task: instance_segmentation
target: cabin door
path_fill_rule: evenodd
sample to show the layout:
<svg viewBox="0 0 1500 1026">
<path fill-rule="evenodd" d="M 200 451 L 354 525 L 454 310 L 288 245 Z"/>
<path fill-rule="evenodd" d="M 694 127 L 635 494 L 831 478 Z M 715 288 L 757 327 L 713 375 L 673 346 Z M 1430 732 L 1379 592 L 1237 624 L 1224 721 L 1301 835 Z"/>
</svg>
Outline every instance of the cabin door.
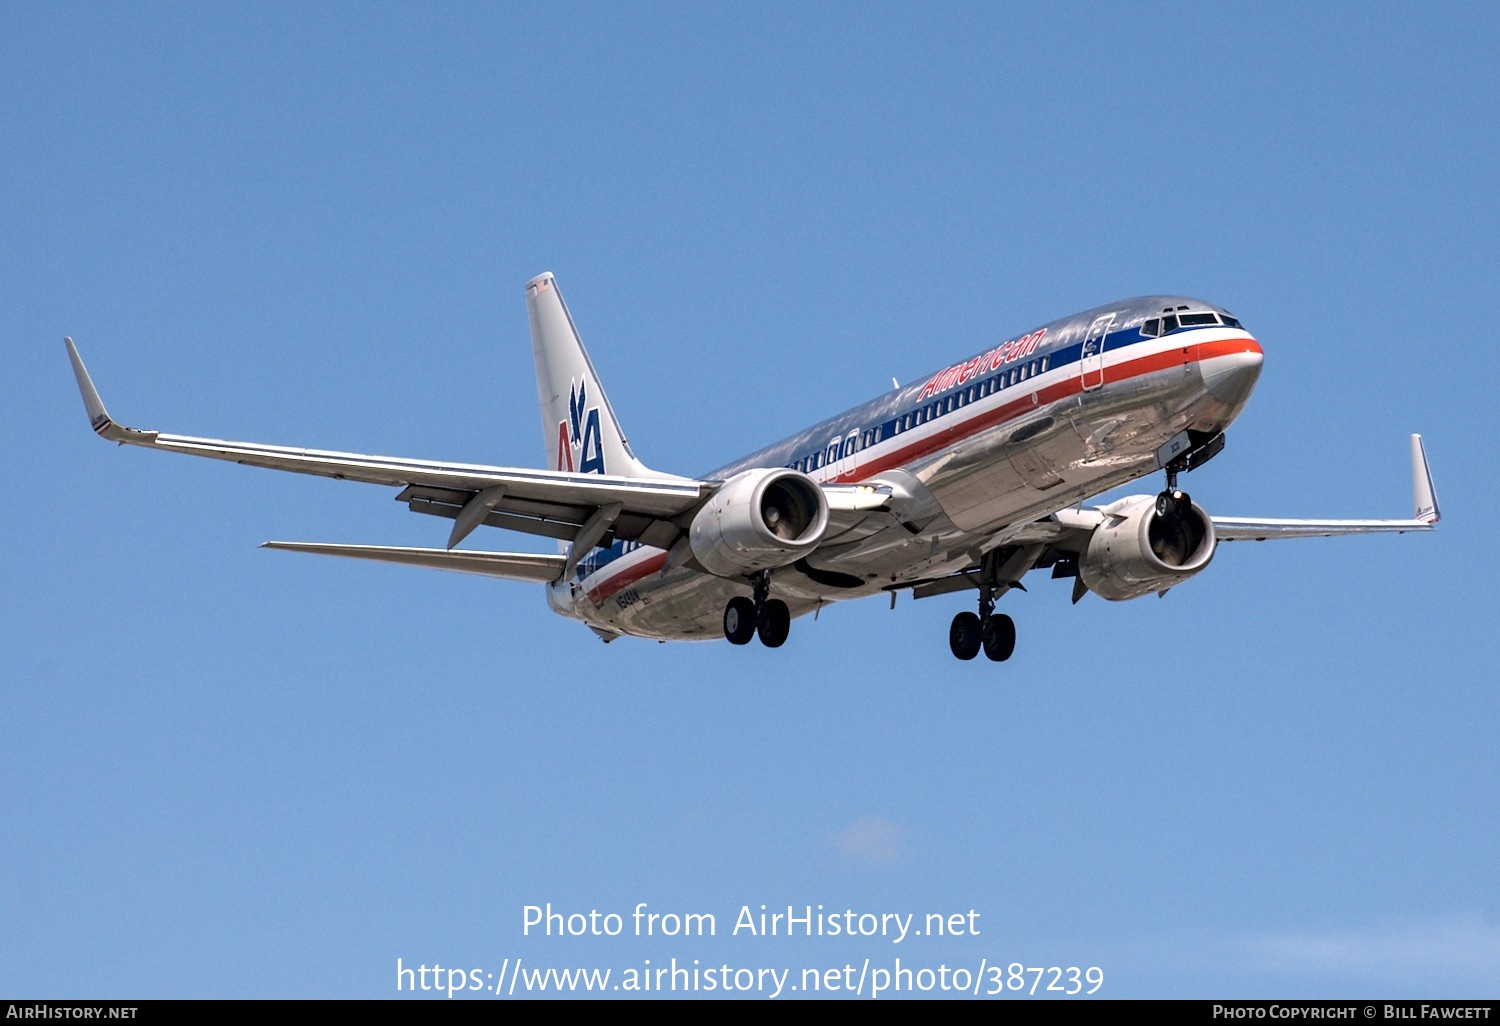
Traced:
<svg viewBox="0 0 1500 1026">
<path fill-rule="evenodd" d="M 1110 313 L 1096 318 L 1091 326 L 1082 346 L 1080 361 L 1080 374 L 1082 390 L 1086 392 L 1099 388 L 1104 382 L 1104 370 L 1103 357 L 1105 337 L 1115 320 L 1115 313 Z"/>
</svg>

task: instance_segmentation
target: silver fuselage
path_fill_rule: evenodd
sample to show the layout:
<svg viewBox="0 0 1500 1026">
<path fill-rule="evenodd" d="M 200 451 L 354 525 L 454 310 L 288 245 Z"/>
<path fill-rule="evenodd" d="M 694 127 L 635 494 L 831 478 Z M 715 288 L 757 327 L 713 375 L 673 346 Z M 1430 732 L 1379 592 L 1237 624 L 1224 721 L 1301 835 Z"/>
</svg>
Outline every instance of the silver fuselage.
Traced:
<svg viewBox="0 0 1500 1026">
<path fill-rule="evenodd" d="M 960 571 L 1005 540 L 1007 532 L 1159 469 L 1162 449 L 1185 432 L 1203 438 L 1222 432 L 1241 411 L 1259 374 L 1262 353 L 1256 341 L 1219 307 L 1180 296 L 1150 296 L 1094 308 L 999 343 L 704 476 L 722 481 L 749 469 L 790 467 L 821 483 L 866 483 L 890 488 L 898 498 L 889 511 L 837 518 L 810 562 L 839 579 L 836 587 L 790 565 L 773 573 L 770 593 L 786 602 L 794 616 L 812 611 L 822 603 L 870 595 L 889 588 Z M 713 576 L 685 565 L 663 573 L 667 552 L 635 543 L 617 543 L 580 559 L 575 573 L 547 588 L 552 608 L 605 631 L 669 640 L 722 638 L 720 614 L 730 597 L 751 594 L 751 582 Z M 1211 313 L 1219 323 L 1161 331 L 1163 313 L 1176 319 Z M 1156 319 L 1158 335 L 1142 333 Z"/>
</svg>

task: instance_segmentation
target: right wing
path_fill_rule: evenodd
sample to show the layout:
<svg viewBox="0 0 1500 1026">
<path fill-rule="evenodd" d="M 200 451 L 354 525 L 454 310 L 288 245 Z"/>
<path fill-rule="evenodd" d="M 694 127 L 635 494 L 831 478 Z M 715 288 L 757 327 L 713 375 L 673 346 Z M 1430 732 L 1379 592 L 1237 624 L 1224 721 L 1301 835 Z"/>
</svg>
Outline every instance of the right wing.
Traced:
<svg viewBox="0 0 1500 1026">
<path fill-rule="evenodd" d="M 584 549 L 616 538 L 668 549 L 686 533 L 687 518 L 715 489 L 715 483 L 673 476 L 625 477 L 418 460 L 178 435 L 123 426 L 110 417 L 71 339 L 65 341 L 92 428 L 102 437 L 120 443 L 279 470 L 404 488 L 397 497 L 414 511 L 451 518 L 456 522 L 447 544 L 450 549 L 482 523 L 571 542 L 585 538 Z M 441 565 L 429 560 L 421 565 Z"/>
<path fill-rule="evenodd" d="M 263 543 L 262 548 L 330 555 L 461 572 L 483 576 L 541 583 L 550 583 L 559 579 L 564 572 L 566 561 L 563 555 L 503 553 L 386 546 L 283 542 L 272 541 Z"/>
</svg>

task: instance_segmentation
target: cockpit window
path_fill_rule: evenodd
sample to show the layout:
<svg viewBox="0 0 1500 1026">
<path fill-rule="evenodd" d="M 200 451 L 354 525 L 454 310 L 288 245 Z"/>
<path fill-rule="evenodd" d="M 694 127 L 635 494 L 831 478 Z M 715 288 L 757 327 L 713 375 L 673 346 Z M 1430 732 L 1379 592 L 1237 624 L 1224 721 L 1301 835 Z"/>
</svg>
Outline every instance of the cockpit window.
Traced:
<svg viewBox="0 0 1500 1026">
<path fill-rule="evenodd" d="M 1158 337 L 1182 328 L 1224 324 L 1230 327 L 1243 330 L 1241 323 L 1235 318 L 1227 314 L 1208 311 L 1196 311 L 1188 312 L 1186 306 L 1179 306 L 1176 313 L 1170 308 L 1164 308 L 1160 317 L 1155 317 L 1145 321 L 1139 329 L 1143 337 Z"/>
</svg>

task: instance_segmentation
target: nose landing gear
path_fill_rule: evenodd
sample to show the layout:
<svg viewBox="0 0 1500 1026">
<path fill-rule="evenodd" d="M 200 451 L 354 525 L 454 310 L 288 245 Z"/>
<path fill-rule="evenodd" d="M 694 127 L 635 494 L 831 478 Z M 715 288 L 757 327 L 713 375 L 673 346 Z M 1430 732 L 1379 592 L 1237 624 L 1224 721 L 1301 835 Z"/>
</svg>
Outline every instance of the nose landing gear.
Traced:
<svg viewBox="0 0 1500 1026">
<path fill-rule="evenodd" d="M 1178 519 L 1191 508 L 1191 497 L 1177 487 L 1178 472 L 1183 468 L 1175 462 L 1168 465 L 1166 469 L 1167 479 L 1167 488 L 1156 497 L 1156 512 L 1158 516 L 1167 519 Z"/>
</svg>

